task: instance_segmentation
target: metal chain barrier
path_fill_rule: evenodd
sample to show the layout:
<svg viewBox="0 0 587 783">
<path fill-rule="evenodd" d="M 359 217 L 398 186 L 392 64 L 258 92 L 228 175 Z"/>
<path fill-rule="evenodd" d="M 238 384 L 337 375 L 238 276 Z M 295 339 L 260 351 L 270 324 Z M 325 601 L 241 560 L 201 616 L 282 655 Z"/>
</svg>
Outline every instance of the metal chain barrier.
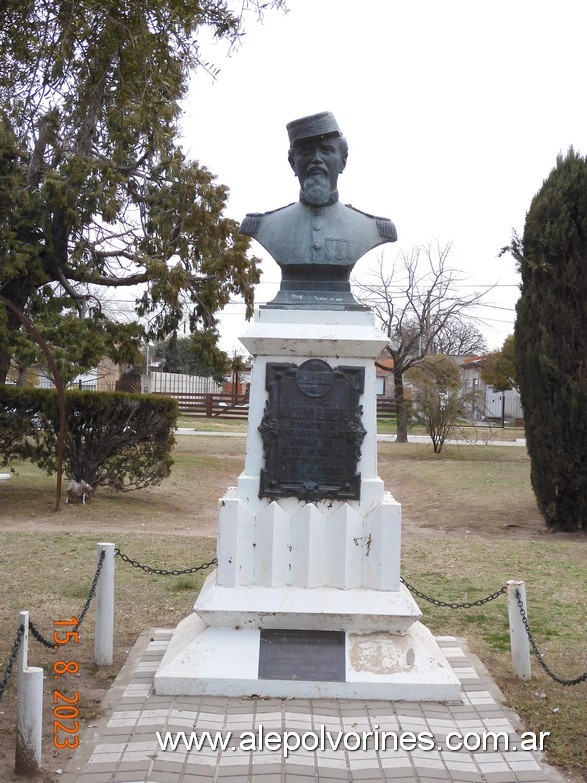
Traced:
<svg viewBox="0 0 587 783">
<path fill-rule="evenodd" d="M 494 600 L 507 593 L 507 587 L 503 586 L 500 590 L 484 598 L 469 602 L 458 603 L 454 602 L 447 602 L 432 598 L 419 591 L 400 577 L 400 580 L 405 587 L 416 596 L 436 606 L 457 609 L 467 609 L 481 606 Z"/>
<path fill-rule="evenodd" d="M 90 588 L 89 594 L 76 625 L 74 630 L 78 630 L 84 620 L 95 593 L 101 571 L 105 557 L 106 552 L 102 548 L 98 562 L 94 578 Z"/>
<path fill-rule="evenodd" d="M 13 667 L 15 662 L 21 645 L 25 630 L 24 625 L 20 625 L 18 629 L 12 651 L 9 658 L 7 666 L 0 682 L 0 703 L 2 699 L 12 672 Z"/>
<path fill-rule="evenodd" d="M 50 649 L 54 649 L 55 647 L 54 643 L 51 642 L 44 638 L 43 636 L 29 619 L 29 630 L 32 636 L 38 641 L 45 646 Z"/>
<path fill-rule="evenodd" d="M 137 561 L 132 559 L 118 549 L 117 547 L 113 553 L 125 562 L 136 568 L 140 569 L 148 573 L 167 576 L 170 575 L 174 576 L 194 574 L 207 569 L 217 564 L 217 559 L 215 558 L 209 562 L 194 567 L 181 570 L 176 569 L 170 570 L 159 568 L 157 568 L 142 564 Z"/>
<path fill-rule="evenodd" d="M 567 686 L 571 686 L 579 684 L 582 682 L 587 682 L 587 671 L 573 679 L 567 679 L 560 677 L 553 672 L 543 659 L 542 653 L 539 650 L 531 631 L 520 592 L 516 589 L 514 594 L 516 598 L 523 624 L 530 643 L 540 665 L 545 672 L 555 681 L 560 684 Z"/>
<path fill-rule="evenodd" d="M 87 599 L 74 628 L 78 630 L 86 616 L 95 593 L 105 556 L 105 550 L 102 549 L 95 573 Z M 44 637 L 29 619 L 29 629 L 32 636 L 39 642 L 49 649 L 55 649 L 55 644 Z"/>
<path fill-rule="evenodd" d="M 540 665 L 547 674 L 557 683 L 567 686 L 571 686 L 587 681 L 587 671 L 573 679 L 565 679 L 555 674 L 545 662 L 531 631 L 520 592 L 516 590 L 515 595 L 524 627 L 529 641 Z M 507 593 L 507 586 L 483 598 L 468 602 L 448 602 L 433 598 L 418 590 L 400 577 L 401 583 L 415 596 L 436 606 L 454 609 L 466 609 L 483 606 Z M 207 569 L 218 563 L 216 558 L 210 561 L 191 568 L 169 570 L 145 565 L 131 558 L 116 548 L 114 554 L 130 565 L 151 574 L 176 576 L 194 574 Z M 20 625 L 5 672 L 0 682 L 0 701 L 1 701 L 12 671 L 24 634 L 24 625 Z M 77 622 L 76 629 L 80 627 L 88 611 L 96 590 L 106 552 L 102 549 L 87 599 Z M 54 644 L 45 639 L 30 620 L 29 629 L 32 636 L 38 641 L 50 649 L 54 649 Z"/>
</svg>

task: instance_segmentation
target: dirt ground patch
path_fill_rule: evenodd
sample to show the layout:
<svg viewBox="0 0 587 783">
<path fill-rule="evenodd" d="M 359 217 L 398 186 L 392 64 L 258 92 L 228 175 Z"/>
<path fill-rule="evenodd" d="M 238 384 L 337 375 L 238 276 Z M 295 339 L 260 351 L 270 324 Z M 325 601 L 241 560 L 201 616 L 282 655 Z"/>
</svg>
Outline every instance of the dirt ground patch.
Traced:
<svg viewBox="0 0 587 783">
<path fill-rule="evenodd" d="M 58 512 L 53 511 L 54 495 L 52 481 L 27 465 L 18 468 L 20 474 L 0 485 L 0 530 L 12 544 L 0 547 L 0 578 L 12 587 L 2 628 L 13 629 L 19 588 L 15 551 L 25 541 L 30 561 L 40 562 L 38 584 L 30 588 L 39 597 L 51 587 L 42 571 L 56 565 L 43 563 L 43 548 L 49 539 L 73 560 L 71 569 L 77 568 L 80 541 L 91 548 L 92 541 L 111 540 L 121 547 L 137 547 L 150 564 L 158 565 L 148 557 L 162 558 L 173 567 L 193 565 L 194 551 L 204 560 L 214 555 L 218 501 L 242 470 L 246 442 L 243 437 L 178 436 L 172 477 L 152 490 L 116 495 L 100 490 L 87 505 L 63 505 Z M 434 557 L 434 548 L 456 539 L 465 547 L 469 538 L 475 549 L 484 549 L 482 542 L 521 541 L 585 545 L 586 535 L 548 534 L 529 485 L 529 462 L 524 448 L 470 447 L 449 447 L 439 456 L 420 444 L 379 444 L 379 472 L 389 490 L 402 504 L 402 544 L 409 561 L 410 542 L 437 542 L 427 550 L 432 574 L 444 567 L 440 557 Z M 88 643 L 77 652 L 80 670 L 73 687 L 80 692 L 80 712 L 84 728 L 100 713 L 102 700 L 140 630 L 162 624 L 172 627 L 185 613 L 186 604 L 201 584 L 200 576 L 180 587 L 190 593 L 179 593 L 174 586 L 159 587 L 150 576 L 147 590 L 160 590 L 146 602 L 140 590 L 123 586 L 120 611 L 126 621 L 117 638 L 114 666 L 97 669 L 93 663 L 93 647 Z M 0 781 L 58 782 L 57 771 L 68 759 L 53 752 L 49 734 L 44 738 L 44 773 L 36 779 L 14 776 L 15 696 L 12 687 L 0 705 Z M 62 573 L 65 596 L 48 597 L 46 605 L 55 616 L 81 604 L 93 572 L 91 564 L 79 568 L 84 573 L 70 584 Z M 52 685 L 47 679 L 45 699 L 48 715 L 44 725 L 49 728 Z M 0 662 L 6 660 L 11 640 L 4 640 Z"/>
<path fill-rule="evenodd" d="M 69 505 L 62 503 L 59 512 L 54 512 L 55 496 L 53 479 L 42 478 L 33 466 L 19 465 L 15 476 L 0 487 L 0 530 L 12 530 L 36 532 L 85 532 L 98 529 L 106 533 L 159 533 L 164 531 L 166 535 L 216 537 L 218 499 L 227 491 L 227 479 L 233 485 L 242 469 L 246 439 L 238 437 L 230 438 L 178 436 L 174 452 L 175 462 L 171 476 L 159 486 L 118 495 L 99 488 L 94 497 L 84 505 L 77 503 Z M 37 480 L 31 484 L 31 477 Z"/>
<path fill-rule="evenodd" d="M 441 456 L 421 444 L 399 444 L 383 442 L 379 444 L 379 473 L 387 488 L 402 505 L 402 534 L 404 538 L 441 536 L 452 530 L 467 535 L 534 538 L 548 535 L 567 542 L 573 536 L 548 532 L 538 510 L 529 482 L 529 462 L 524 447 L 447 447 Z M 38 486 L 30 487 L 30 474 L 39 475 L 35 468 L 20 465 L 17 475 L 1 487 L 0 529 L 39 532 L 82 532 L 98 528 L 104 532 L 153 533 L 191 537 L 216 537 L 218 500 L 235 481 L 242 469 L 246 444 L 244 437 L 178 436 L 172 475 L 159 486 L 148 490 L 116 495 L 100 489 L 89 504 L 62 505 L 59 512 L 54 512 L 54 493 L 49 490 L 50 479 L 38 480 Z M 500 454 L 499 460 L 488 462 L 484 473 L 479 473 L 480 460 L 470 458 L 472 452 Z M 22 485 L 27 486 L 27 496 L 22 496 Z M 495 503 L 496 490 L 500 496 L 500 504 Z"/>
</svg>

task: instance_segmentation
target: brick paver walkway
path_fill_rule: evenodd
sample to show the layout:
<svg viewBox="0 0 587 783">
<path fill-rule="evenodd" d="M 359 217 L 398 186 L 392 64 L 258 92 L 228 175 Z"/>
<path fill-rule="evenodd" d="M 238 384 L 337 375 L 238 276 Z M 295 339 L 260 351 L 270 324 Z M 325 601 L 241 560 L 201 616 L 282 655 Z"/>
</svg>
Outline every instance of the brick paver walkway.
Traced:
<svg viewBox="0 0 587 783">
<path fill-rule="evenodd" d="M 437 639 L 462 683 L 462 701 L 455 703 L 415 703 L 380 701 L 353 701 L 277 699 L 230 699 L 223 697 L 168 697 L 153 695 L 153 676 L 172 635 L 170 630 L 158 630 L 141 636 L 106 699 L 105 714 L 95 726 L 88 728 L 75 754 L 59 779 L 63 783 L 272 783 L 341 783 L 345 781 L 411 783 L 440 783 L 446 781 L 468 783 L 560 783 L 562 777 L 541 762 L 537 754 L 511 747 L 520 741 L 519 719 L 504 709 L 498 689 L 477 659 L 463 649 L 452 636 Z M 282 750 L 251 750 L 238 747 L 243 731 L 258 736 L 261 725 L 264 733 L 293 731 L 298 738 L 308 731 L 327 738 L 329 730 L 334 745 L 341 731 L 347 733 L 334 750 L 327 739 L 325 750 L 293 750 L 285 759 Z M 174 751 L 161 749 L 155 732 L 196 731 L 198 735 L 207 730 L 232 736 L 225 750 L 205 747 L 198 751 L 180 746 Z M 442 749 L 448 733 L 489 732 L 507 732 L 511 749 L 476 751 Z M 433 737 L 433 750 L 394 750 L 388 735 L 387 749 L 382 749 L 382 736 L 369 735 L 366 749 L 353 750 L 355 744 L 362 743 L 363 732 L 420 732 Z M 313 736 L 307 735 L 305 745 L 312 747 Z M 290 743 L 297 741 L 292 733 Z"/>
</svg>

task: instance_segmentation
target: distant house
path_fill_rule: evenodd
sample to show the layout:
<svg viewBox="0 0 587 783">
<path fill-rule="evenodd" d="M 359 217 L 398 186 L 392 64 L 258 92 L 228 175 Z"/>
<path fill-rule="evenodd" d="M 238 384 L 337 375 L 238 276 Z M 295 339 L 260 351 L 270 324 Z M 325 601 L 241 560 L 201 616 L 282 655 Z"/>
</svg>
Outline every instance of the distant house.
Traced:
<svg viewBox="0 0 587 783">
<path fill-rule="evenodd" d="M 470 408 L 471 419 L 475 421 L 501 421 L 502 415 L 502 406 L 505 419 L 513 423 L 523 421 L 523 413 L 520 402 L 519 394 L 515 389 L 502 392 L 495 391 L 492 387 L 485 384 L 481 377 L 481 370 L 483 362 L 483 357 L 474 355 L 455 355 L 451 357 L 461 369 L 462 377 L 462 392 L 471 397 Z M 394 400 L 393 360 L 385 350 L 376 359 L 376 379 L 377 399 L 381 401 Z M 406 399 L 410 399 L 412 390 L 410 384 L 404 380 L 404 395 Z"/>
<path fill-rule="evenodd" d="M 385 350 L 376 358 L 376 392 L 378 399 L 393 399 L 394 395 L 394 391 L 393 368 L 394 364 L 393 360 Z"/>
<path fill-rule="evenodd" d="M 99 363 L 97 367 L 85 373 L 79 375 L 68 384 L 67 388 L 91 391 L 115 391 L 122 376 L 127 369 L 126 365 L 117 365 L 108 358 L 104 358 Z M 51 372 L 44 365 L 37 365 L 27 370 L 27 381 L 41 388 L 54 388 Z"/>
<path fill-rule="evenodd" d="M 375 362 L 376 370 L 376 392 L 378 401 L 392 401 L 395 397 L 395 393 L 393 371 L 394 363 L 393 359 L 385 349 L 380 353 Z M 404 379 L 404 399 L 409 400 L 411 396 L 412 389 L 410 384 Z"/>
<path fill-rule="evenodd" d="M 507 421 L 514 423 L 523 421 L 523 414 L 518 391 L 514 389 L 503 392 L 496 391 L 490 386 L 485 383 L 481 377 L 484 356 L 469 356 L 467 357 L 453 357 L 461 369 L 463 381 L 462 386 L 463 393 L 471 396 L 470 409 L 473 421 L 501 421 L 502 414 Z"/>
<path fill-rule="evenodd" d="M 251 380 L 251 368 L 247 366 L 247 368 L 238 372 L 234 372 L 226 378 L 222 388 L 222 393 L 229 394 L 236 399 L 239 398 L 248 398 Z"/>
</svg>

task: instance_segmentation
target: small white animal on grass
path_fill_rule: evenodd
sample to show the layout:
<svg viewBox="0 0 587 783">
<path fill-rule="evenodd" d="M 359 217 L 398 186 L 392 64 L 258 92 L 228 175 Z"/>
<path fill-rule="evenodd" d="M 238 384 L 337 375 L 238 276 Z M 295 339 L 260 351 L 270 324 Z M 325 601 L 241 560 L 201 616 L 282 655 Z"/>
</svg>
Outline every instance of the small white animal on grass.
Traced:
<svg viewBox="0 0 587 783">
<path fill-rule="evenodd" d="M 67 486 L 67 497 L 65 501 L 67 505 L 73 498 L 81 498 L 81 503 L 86 504 L 86 498 L 89 498 L 93 492 L 93 488 L 83 479 L 79 482 L 72 479 L 69 482 Z"/>
</svg>

